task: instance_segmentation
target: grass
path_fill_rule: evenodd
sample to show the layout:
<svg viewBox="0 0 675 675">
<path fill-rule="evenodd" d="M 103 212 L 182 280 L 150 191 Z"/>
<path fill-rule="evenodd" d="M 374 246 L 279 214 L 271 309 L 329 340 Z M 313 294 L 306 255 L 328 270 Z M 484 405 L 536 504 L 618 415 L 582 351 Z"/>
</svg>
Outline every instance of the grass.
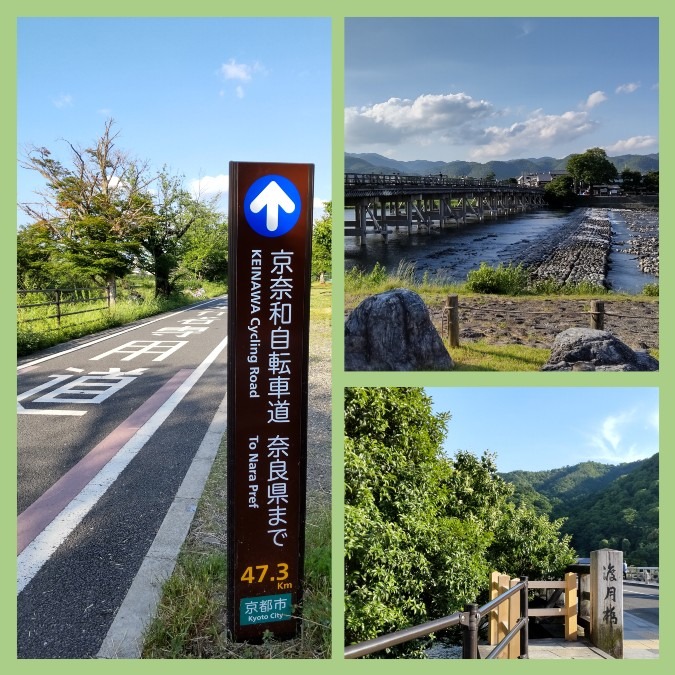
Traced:
<svg viewBox="0 0 675 675">
<path fill-rule="evenodd" d="M 147 630 L 142 658 L 228 658 L 237 659 L 260 658 L 329 658 L 331 642 L 331 593 L 330 580 L 331 558 L 331 526 L 329 505 L 311 505 L 307 516 L 304 601 L 300 637 L 278 643 L 269 632 L 261 645 L 230 642 L 225 622 L 227 586 L 226 533 L 226 443 L 224 437 L 198 506 L 190 533 L 182 548 L 173 574 L 164 586 L 157 615 Z"/>
<path fill-rule="evenodd" d="M 539 371 L 546 362 L 550 354 L 550 350 L 517 345 L 498 346 L 480 342 L 468 343 L 455 348 L 449 347 L 446 341 L 446 346 L 455 364 L 454 371 L 492 371 L 496 372 L 531 371 Z"/>
<path fill-rule="evenodd" d="M 266 632 L 261 645 L 234 643 L 228 639 L 226 621 L 227 573 L 226 543 L 227 473 L 226 438 L 223 437 L 202 495 L 188 536 L 181 549 L 173 575 L 165 584 L 157 615 L 147 630 L 142 657 L 148 659 L 216 658 L 221 659 L 322 659 L 331 657 L 331 520 L 330 505 L 320 501 L 308 504 L 305 553 L 305 581 L 300 634 L 297 638 L 281 642 L 275 640 L 272 632 Z M 331 286 L 314 283 L 311 291 L 310 338 L 321 342 L 319 352 L 330 348 Z"/>
<path fill-rule="evenodd" d="M 19 317 L 23 321 L 17 321 L 17 356 L 23 356 L 80 337 L 88 335 L 107 329 L 125 325 L 131 322 L 172 310 L 225 293 L 226 285 L 205 282 L 201 284 L 206 294 L 197 298 L 191 294 L 193 289 L 186 286 L 168 298 L 154 298 L 154 281 L 148 277 L 140 277 L 133 280 L 133 291 L 129 291 L 126 284 L 120 283 L 118 290 L 118 301 L 110 310 L 106 307 L 92 311 L 86 311 L 105 303 L 105 300 L 75 303 L 64 306 L 62 311 L 71 313 L 80 312 L 71 316 L 63 316 L 59 326 L 55 319 L 48 319 L 47 316 L 56 312 L 54 306 L 35 307 L 19 311 Z M 54 298 L 30 295 L 29 298 L 21 297 L 16 305 L 23 304 L 45 302 Z"/>
<path fill-rule="evenodd" d="M 401 261 L 395 273 L 388 273 L 378 262 L 369 274 L 355 267 L 345 274 L 345 309 L 350 310 L 357 306 L 365 297 L 397 288 L 406 288 L 419 294 L 428 306 L 443 304 L 448 294 L 455 294 L 471 297 L 488 297 L 495 295 L 515 300 L 541 300 L 564 296 L 590 300 L 601 296 L 612 300 L 655 301 L 659 292 L 659 284 L 647 284 L 641 294 L 616 293 L 601 286 L 585 282 L 573 284 L 562 284 L 549 279 L 526 284 L 524 270 L 519 266 L 499 266 L 492 268 L 483 263 L 480 268 L 471 272 L 466 282 L 447 281 L 442 279 L 430 280 L 426 273 L 421 280 L 416 279 L 414 263 Z"/>
</svg>

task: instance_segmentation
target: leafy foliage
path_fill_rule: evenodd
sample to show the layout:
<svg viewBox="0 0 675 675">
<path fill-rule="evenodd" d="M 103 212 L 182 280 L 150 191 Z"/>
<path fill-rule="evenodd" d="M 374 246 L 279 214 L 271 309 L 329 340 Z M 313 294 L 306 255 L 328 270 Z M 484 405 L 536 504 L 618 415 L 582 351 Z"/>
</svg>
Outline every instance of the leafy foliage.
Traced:
<svg viewBox="0 0 675 675">
<path fill-rule="evenodd" d="M 567 170 L 573 178 L 577 185 L 591 185 L 605 183 L 616 178 L 618 174 L 617 168 L 608 158 L 605 150 L 599 147 L 595 147 L 585 151 L 584 153 L 571 155 L 568 159 L 567 164 Z"/>
<path fill-rule="evenodd" d="M 331 276 L 332 250 L 332 201 L 324 202 L 324 213 L 321 218 L 317 219 L 313 225 L 312 238 L 312 276 L 318 279 L 322 272 L 328 276 Z"/>
<path fill-rule="evenodd" d="M 345 635 L 349 644 L 452 613 L 487 592 L 489 572 L 499 564 L 503 573 L 523 574 L 522 565 L 532 577 L 560 573 L 573 556 L 566 538 L 559 538 L 559 523 L 550 523 L 527 508 L 517 510 L 509 500 L 513 489 L 498 476 L 493 456 L 486 453 L 480 459 L 466 451 L 458 451 L 452 460 L 441 451 L 449 415 L 432 413 L 430 398 L 419 388 L 354 388 L 345 391 Z M 392 650 L 389 655 L 420 656 L 421 646 L 408 644 Z"/>
<path fill-rule="evenodd" d="M 478 293 L 515 295 L 522 294 L 526 290 L 528 283 L 528 273 L 522 265 L 511 265 L 505 266 L 501 263 L 496 267 L 492 267 L 483 261 L 477 270 L 472 270 L 468 273 L 466 286 L 469 291 Z"/>
<path fill-rule="evenodd" d="M 572 177 L 568 175 L 559 175 L 545 185 L 545 195 L 548 204 L 557 206 L 569 204 L 574 196 L 574 187 Z"/>
</svg>

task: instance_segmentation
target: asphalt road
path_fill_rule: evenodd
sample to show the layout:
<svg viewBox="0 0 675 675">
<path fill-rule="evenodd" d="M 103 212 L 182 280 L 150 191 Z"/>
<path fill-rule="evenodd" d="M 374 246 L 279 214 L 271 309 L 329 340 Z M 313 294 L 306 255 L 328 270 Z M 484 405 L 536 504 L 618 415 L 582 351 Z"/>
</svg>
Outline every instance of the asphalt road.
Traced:
<svg viewBox="0 0 675 675">
<path fill-rule="evenodd" d="M 634 615 L 657 626 L 659 625 L 659 588 L 655 586 L 638 585 L 625 582 L 623 596 L 624 612 L 629 612 Z"/>
<path fill-rule="evenodd" d="M 34 365 L 20 364 L 18 372 L 18 486 L 17 505 L 20 524 L 27 523 L 29 545 L 19 559 L 19 578 L 22 556 L 34 549 L 47 560 L 36 572 L 27 573 L 28 582 L 17 598 L 17 654 L 19 658 L 94 658 L 123 599 L 226 392 L 227 300 L 217 299 L 159 319 L 128 332 L 109 331 L 106 339 L 96 342 L 97 336 L 77 342 L 84 347 L 38 362 L 41 355 L 34 356 Z M 103 493 L 59 543 L 41 544 L 42 523 L 57 515 L 52 502 L 68 492 L 77 477 L 101 448 L 124 447 L 125 439 L 183 384 L 182 392 L 208 356 L 219 348 L 223 349 Z"/>
</svg>

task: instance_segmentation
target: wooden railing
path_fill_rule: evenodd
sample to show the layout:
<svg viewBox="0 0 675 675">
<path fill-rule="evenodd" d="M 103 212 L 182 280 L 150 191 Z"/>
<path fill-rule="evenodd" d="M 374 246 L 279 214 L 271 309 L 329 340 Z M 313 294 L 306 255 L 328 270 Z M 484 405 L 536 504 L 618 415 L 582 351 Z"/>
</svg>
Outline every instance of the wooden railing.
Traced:
<svg viewBox="0 0 675 675">
<path fill-rule="evenodd" d="M 499 658 L 507 649 L 509 654 L 514 654 L 513 658 L 528 659 L 528 577 L 522 577 L 505 590 L 481 607 L 474 603 L 466 605 L 464 612 L 460 612 L 432 621 L 388 634 L 347 647 L 344 654 L 345 659 L 354 659 L 381 651 L 400 644 L 424 637 L 449 627 L 460 625 L 462 629 L 462 659 L 478 659 L 478 632 L 481 620 L 495 612 L 500 612 L 502 607 L 506 607 L 508 615 L 513 618 L 513 625 L 509 624 L 508 629 L 486 658 L 491 659 Z M 520 637 L 516 643 L 515 637 Z"/>
<path fill-rule="evenodd" d="M 577 590 L 577 575 L 573 573 L 567 573 L 562 581 L 528 581 L 528 589 L 556 589 L 564 592 L 564 603 L 562 607 L 528 608 L 528 616 L 541 617 L 564 617 L 566 640 L 577 640 L 577 611 L 578 607 Z M 509 602 L 492 611 L 490 616 L 488 640 L 490 645 L 498 645 L 516 624 L 519 616 L 520 608 L 517 602 Z M 519 579 L 493 572 L 491 576 L 490 597 L 495 598 L 501 596 L 508 590 L 519 583 Z M 520 658 L 515 645 L 511 645 L 503 658 Z"/>
</svg>

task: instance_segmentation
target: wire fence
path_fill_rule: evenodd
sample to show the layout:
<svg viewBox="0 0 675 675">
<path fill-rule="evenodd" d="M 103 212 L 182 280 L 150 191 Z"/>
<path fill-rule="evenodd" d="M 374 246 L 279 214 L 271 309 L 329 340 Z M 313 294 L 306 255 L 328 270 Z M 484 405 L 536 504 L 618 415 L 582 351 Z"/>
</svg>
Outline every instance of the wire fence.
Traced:
<svg viewBox="0 0 675 675">
<path fill-rule="evenodd" d="M 61 288 L 31 289 L 17 289 L 17 325 L 28 324 L 36 322 L 50 322 L 55 321 L 55 325 L 45 330 L 57 330 L 60 326 L 63 318 L 95 312 L 110 311 L 116 303 L 118 295 L 115 283 L 104 286 Z M 137 287 L 133 286 L 124 288 L 132 298 L 141 296 L 136 292 Z"/>
</svg>

